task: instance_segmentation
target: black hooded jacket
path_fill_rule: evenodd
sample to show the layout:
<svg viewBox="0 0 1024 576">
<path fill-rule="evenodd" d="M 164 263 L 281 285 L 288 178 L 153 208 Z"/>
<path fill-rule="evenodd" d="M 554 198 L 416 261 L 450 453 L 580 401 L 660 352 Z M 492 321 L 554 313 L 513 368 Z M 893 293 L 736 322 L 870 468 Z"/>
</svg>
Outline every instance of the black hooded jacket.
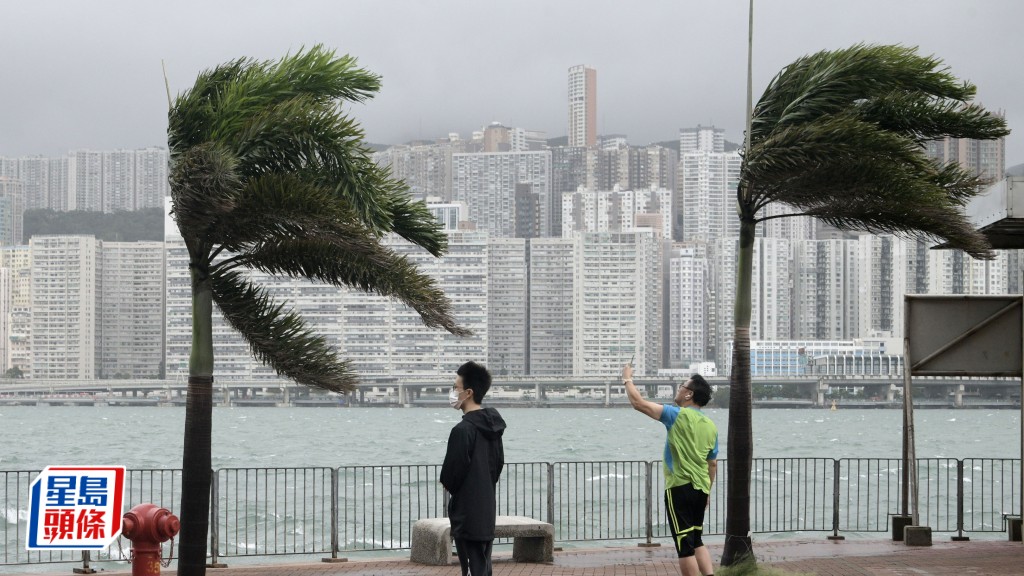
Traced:
<svg viewBox="0 0 1024 576">
<path fill-rule="evenodd" d="M 440 482 L 451 495 L 448 512 L 451 523 L 451 536 L 456 539 L 484 541 L 493 540 L 496 512 L 495 489 L 504 465 L 502 435 L 506 427 L 505 422 L 497 410 L 488 407 L 466 413 L 450 433 L 446 454 L 440 475 Z"/>
</svg>

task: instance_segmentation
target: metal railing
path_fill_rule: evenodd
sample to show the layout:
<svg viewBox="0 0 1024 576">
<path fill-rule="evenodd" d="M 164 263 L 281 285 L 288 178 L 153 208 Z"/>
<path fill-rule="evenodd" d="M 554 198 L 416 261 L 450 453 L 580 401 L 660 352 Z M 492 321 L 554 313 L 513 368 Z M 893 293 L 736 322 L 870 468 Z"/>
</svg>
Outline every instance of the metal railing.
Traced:
<svg viewBox="0 0 1024 576">
<path fill-rule="evenodd" d="M 230 468 L 214 471 L 211 503 L 210 552 L 213 562 L 229 557 L 309 554 L 337 556 L 348 552 L 408 549 L 413 525 L 417 519 L 446 516 L 447 497 L 438 481 L 440 465 L 398 466 L 348 466 L 337 468 Z M 557 541 L 651 541 L 669 536 L 663 502 L 664 483 L 660 461 L 507 463 L 497 488 L 498 514 L 529 516 L 553 524 Z M 814 532 L 888 532 L 891 515 L 901 514 L 901 459 L 766 458 L 754 460 L 751 487 L 751 530 L 757 533 Z M 936 532 L 985 533 L 1006 531 L 1006 516 L 1020 512 L 1020 459 L 918 459 L 920 522 Z M 30 485 L 39 471 L 0 471 L 0 565 L 83 562 L 81 552 L 25 551 Z M 180 470 L 128 470 L 126 476 L 126 507 L 149 501 L 175 512 L 181 491 Z M 705 519 L 705 535 L 724 534 L 727 466 L 722 460 Z M 131 543 L 121 539 L 106 551 L 85 556 L 85 562 L 126 561 Z"/>
</svg>

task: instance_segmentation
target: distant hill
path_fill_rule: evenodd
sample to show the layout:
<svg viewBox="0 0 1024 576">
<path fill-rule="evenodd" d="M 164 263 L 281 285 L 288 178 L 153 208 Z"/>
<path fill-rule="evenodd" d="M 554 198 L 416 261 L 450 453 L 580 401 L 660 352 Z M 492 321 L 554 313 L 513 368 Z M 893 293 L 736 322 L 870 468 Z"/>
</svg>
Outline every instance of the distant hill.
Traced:
<svg viewBox="0 0 1024 576">
<path fill-rule="evenodd" d="M 1018 164 L 1007 169 L 1005 173 L 1006 176 L 1024 176 L 1024 164 Z"/>
<path fill-rule="evenodd" d="M 152 208 L 138 211 L 109 213 L 79 211 L 61 212 L 50 210 L 29 210 L 25 212 L 23 229 L 24 243 L 28 243 L 29 238 L 36 235 L 91 235 L 106 241 L 164 241 L 164 212 L 162 208 Z"/>
<path fill-rule="evenodd" d="M 678 153 L 679 151 L 679 139 L 674 140 L 664 141 L 655 143 L 656 145 L 674 150 Z M 724 140 L 724 152 L 732 152 L 740 149 L 741 145 L 727 140 Z"/>
</svg>

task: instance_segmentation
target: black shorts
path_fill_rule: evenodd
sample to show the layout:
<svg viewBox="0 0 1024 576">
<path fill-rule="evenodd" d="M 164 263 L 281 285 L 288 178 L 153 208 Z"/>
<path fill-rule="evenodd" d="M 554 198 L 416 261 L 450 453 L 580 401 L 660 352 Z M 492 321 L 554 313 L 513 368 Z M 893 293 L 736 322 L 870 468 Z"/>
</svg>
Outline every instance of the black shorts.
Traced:
<svg viewBox="0 0 1024 576">
<path fill-rule="evenodd" d="M 668 488 L 665 492 L 665 504 L 669 523 L 677 553 L 680 558 L 693 556 L 696 549 L 704 545 L 701 538 L 704 519 L 704 515 L 708 500 L 708 494 L 696 489 L 690 484 Z"/>
</svg>

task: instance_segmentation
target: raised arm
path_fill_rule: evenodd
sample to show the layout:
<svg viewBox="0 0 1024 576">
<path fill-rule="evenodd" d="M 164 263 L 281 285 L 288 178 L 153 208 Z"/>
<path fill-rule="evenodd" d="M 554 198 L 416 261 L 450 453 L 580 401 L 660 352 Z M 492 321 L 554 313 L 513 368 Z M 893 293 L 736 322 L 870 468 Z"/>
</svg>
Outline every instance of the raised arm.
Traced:
<svg viewBox="0 0 1024 576">
<path fill-rule="evenodd" d="M 636 387 L 632 378 L 632 365 L 626 364 L 622 371 L 622 377 L 630 403 L 634 409 L 643 413 L 656 420 L 660 420 L 662 414 L 663 406 L 645 399 Z"/>
</svg>

